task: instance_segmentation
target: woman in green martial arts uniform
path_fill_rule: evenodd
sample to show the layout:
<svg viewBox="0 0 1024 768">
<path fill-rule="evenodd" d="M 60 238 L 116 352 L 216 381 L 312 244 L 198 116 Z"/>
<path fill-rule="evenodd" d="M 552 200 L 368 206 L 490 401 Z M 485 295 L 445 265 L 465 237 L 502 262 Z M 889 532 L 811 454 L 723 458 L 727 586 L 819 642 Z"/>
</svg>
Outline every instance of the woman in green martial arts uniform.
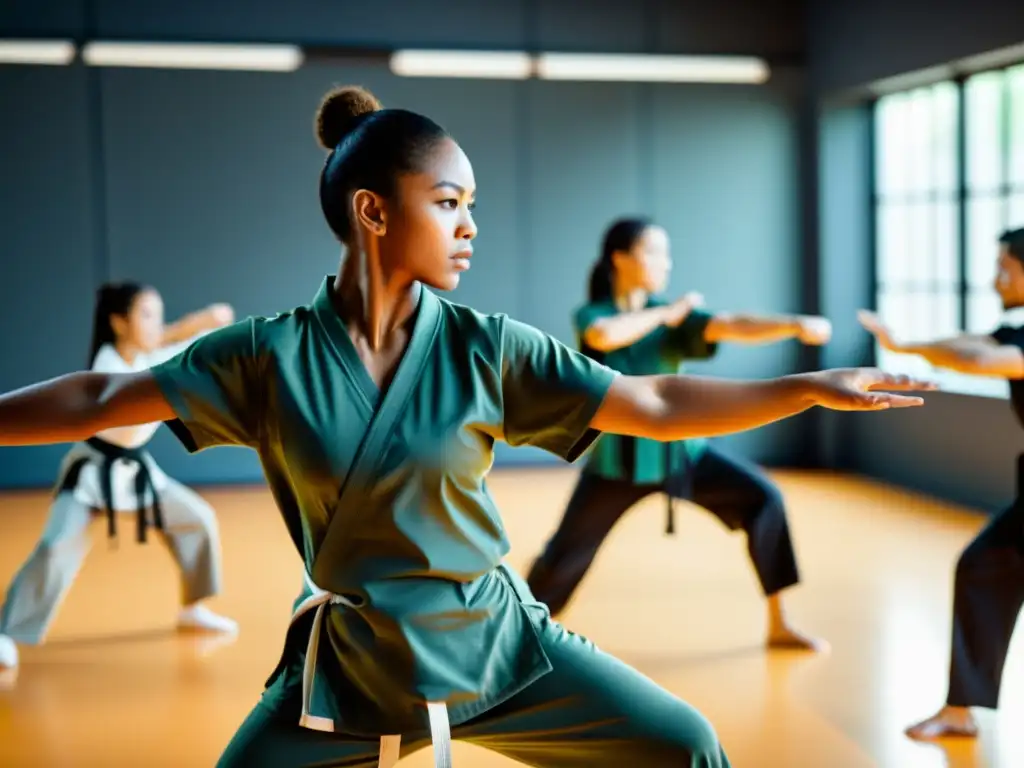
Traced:
<svg viewBox="0 0 1024 768">
<path fill-rule="evenodd" d="M 526 577 L 532 593 L 557 617 L 564 611 L 615 523 L 637 503 L 654 492 L 667 495 L 668 533 L 674 532 L 673 498 L 687 499 L 711 513 L 731 530 L 743 530 L 767 607 L 767 645 L 772 648 L 819 650 L 825 644 L 798 631 L 786 620 L 781 593 L 800 581 L 783 498 L 778 488 L 758 466 L 700 440 L 667 443 L 608 434 L 595 443 L 557 529 Z M 592 269 L 587 302 L 575 312 L 574 323 L 582 352 L 627 375 L 651 375 L 680 372 L 684 361 L 711 359 L 721 343 L 764 344 L 794 338 L 806 344 L 822 345 L 830 339 L 831 325 L 824 317 L 811 316 L 759 315 L 704 311 L 701 296 L 691 293 L 671 303 L 661 298 L 671 271 L 670 243 L 666 231 L 647 218 L 623 218 L 612 223 L 605 232 L 600 256 Z"/>
<path fill-rule="evenodd" d="M 108 427 L 167 420 L 189 450 L 236 444 L 254 449 L 306 570 L 307 587 L 297 600 L 282 656 L 261 700 L 227 747 L 220 766 L 389 766 L 401 755 L 433 743 L 436 765 L 450 766 L 450 738 L 465 739 L 534 766 L 728 766 L 711 723 L 685 702 L 553 621 L 519 577 L 501 563 L 509 544 L 485 481 L 495 440 L 539 446 L 571 462 L 604 430 L 667 441 L 752 428 L 820 405 L 854 411 L 921 404 L 921 399 L 877 390 L 928 388 L 923 384 L 870 369 L 843 370 L 747 382 L 678 376 L 626 377 L 504 315 L 484 315 L 441 298 L 429 289 L 452 290 L 469 265 L 476 229 L 471 212 L 476 191 L 472 167 L 455 140 L 430 119 L 404 110 L 384 109 L 360 89 L 342 89 L 327 96 L 317 117 L 320 142 L 330 150 L 319 183 L 323 216 L 347 251 L 339 272 L 324 279 L 312 303 L 270 318 L 251 318 L 206 336 L 177 357 L 144 373 L 74 373 L 0 396 L 0 445 L 75 441 Z"/>
</svg>

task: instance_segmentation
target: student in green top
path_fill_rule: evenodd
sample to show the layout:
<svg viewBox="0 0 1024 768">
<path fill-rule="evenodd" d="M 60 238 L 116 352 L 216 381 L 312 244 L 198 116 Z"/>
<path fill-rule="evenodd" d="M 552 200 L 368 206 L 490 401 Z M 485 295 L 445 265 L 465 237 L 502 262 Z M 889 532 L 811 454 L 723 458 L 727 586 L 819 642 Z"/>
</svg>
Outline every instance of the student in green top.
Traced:
<svg viewBox="0 0 1024 768">
<path fill-rule="evenodd" d="M 501 562 L 510 547 L 485 481 L 495 441 L 538 446 L 572 462 L 603 431 L 667 441 L 728 433 L 785 418 L 814 406 L 869 411 L 922 404 L 922 398 L 877 391 L 923 389 L 929 385 L 869 369 L 840 370 L 748 382 L 671 375 L 627 377 L 504 315 L 484 315 L 439 297 L 429 289 L 452 290 L 471 261 L 475 188 L 472 166 L 458 145 L 433 120 L 404 110 L 382 109 L 369 93 L 351 88 L 330 93 L 319 110 L 320 142 L 330 150 L 319 182 L 322 213 L 347 252 L 337 275 L 325 278 L 312 302 L 274 317 L 248 319 L 203 337 L 175 358 L 142 373 L 74 373 L 0 396 L 0 445 L 73 441 L 107 428 L 165 419 L 190 451 L 221 445 L 244 445 L 258 452 L 266 478 L 305 568 L 307 586 L 296 600 L 282 655 L 262 698 L 221 756 L 221 767 L 356 766 L 391 765 L 399 756 L 433 743 L 436 765 L 450 765 L 450 738 L 465 739 L 534 766 L 679 766 L 718 768 L 730 765 L 710 723 L 682 700 L 556 623 L 519 577 Z"/>
<path fill-rule="evenodd" d="M 631 436 L 605 435 L 595 443 L 559 526 L 527 577 L 532 591 L 557 617 L 565 608 L 615 523 L 635 504 L 652 493 L 665 492 L 668 503 L 668 533 L 674 532 L 672 498 L 689 499 L 718 517 L 729 529 L 745 531 L 752 562 L 767 600 L 767 645 L 775 648 L 818 649 L 824 644 L 800 633 L 789 624 L 782 607 L 781 592 L 799 582 L 798 570 L 781 492 L 759 467 L 698 440 L 665 443 Z M 647 218 L 628 218 L 615 221 L 605 232 L 600 256 L 591 273 L 588 301 L 574 316 L 581 351 L 622 373 L 639 376 L 677 373 L 685 360 L 705 360 L 714 356 L 720 343 L 764 344 L 794 337 L 807 344 L 823 344 L 829 340 L 832 328 L 825 318 L 804 316 L 761 316 L 703 311 L 701 296 L 691 293 L 672 303 L 656 298 L 666 287 L 671 267 L 667 232 Z"/>
</svg>

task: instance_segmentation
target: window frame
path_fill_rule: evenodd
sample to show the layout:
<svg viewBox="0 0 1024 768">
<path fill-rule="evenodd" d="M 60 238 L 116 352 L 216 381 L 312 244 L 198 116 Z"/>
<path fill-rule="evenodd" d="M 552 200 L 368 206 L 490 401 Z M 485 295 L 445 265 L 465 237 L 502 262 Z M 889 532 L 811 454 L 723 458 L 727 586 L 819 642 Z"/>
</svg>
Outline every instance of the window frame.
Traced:
<svg viewBox="0 0 1024 768">
<path fill-rule="evenodd" d="M 994 332 L 995 327 L 981 329 L 971 323 L 979 288 L 971 278 L 977 263 L 971 259 L 972 218 L 970 214 L 972 202 L 986 196 L 994 195 L 998 202 L 1001 224 L 999 231 L 1024 226 L 1024 220 L 1009 221 L 1011 206 L 1015 198 L 1024 197 L 1024 179 L 1014 181 L 1012 132 L 1014 111 L 1012 73 L 1018 70 L 1024 79 L 1024 64 L 1019 63 L 955 77 L 878 97 L 871 102 L 871 137 L 868 161 L 870 182 L 871 208 L 869 240 L 871 249 L 873 306 L 877 310 L 881 304 L 910 298 L 917 292 L 923 290 L 938 301 L 950 298 L 951 292 L 933 287 L 946 282 L 943 276 L 932 274 L 920 280 L 910 280 L 904 287 L 887 285 L 881 275 L 893 272 L 883 264 L 879 235 L 886 205 L 907 205 L 887 191 L 881 192 L 877 164 L 882 139 L 879 112 L 888 98 L 903 96 L 923 88 L 932 88 L 949 83 L 956 87 L 955 187 L 952 196 L 957 224 L 954 260 L 957 268 L 951 288 L 956 296 L 957 315 L 956 332 Z M 972 190 L 968 162 L 969 144 L 968 87 L 972 78 L 1000 73 L 1001 83 L 999 100 L 1001 115 L 999 156 L 1001 180 L 994 190 Z M 1009 388 L 1006 380 L 963 375 L 954 372 L 930 368 L 925 361 L 885 352 L 875 343 L 874 348 L 875 364 L 890 370 L 928 376 L 936 380 L 943 390 L 957 393 L 997 398 L 1009 398 Z M 923 196 L 933 206 L 946 195 L 933 178 L 924 192 L 903 192 L 904 197 Z M 991 245 L 991 256 L 994 263 L 996 244 L 994 240 Z M 1024 107 L 1019 107 L 1018 117 L 1024 113 Z M 931 283 L 931 290 L 921 288 Z M 928 162 L 935 162 L 933 153 Z"/>
</svg>

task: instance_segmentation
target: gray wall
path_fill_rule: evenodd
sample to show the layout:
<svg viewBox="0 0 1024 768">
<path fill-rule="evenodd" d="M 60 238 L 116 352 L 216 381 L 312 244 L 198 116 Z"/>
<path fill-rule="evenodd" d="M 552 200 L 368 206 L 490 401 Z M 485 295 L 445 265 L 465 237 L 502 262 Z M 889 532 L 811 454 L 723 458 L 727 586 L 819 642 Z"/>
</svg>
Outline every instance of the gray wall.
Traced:
<svg viewBox="0 0 1024 768">
<path fill-rule="evenodd" d="M 811 3 L 809 34 L 809 78 L 816 89 L 819 118 L 819 204 L 821 271 L 820 283 L 825 311 L 836 321 L 836 339 L 825 352 L 827 365 L 852 365 L 871 362 L 872 352 L 867 335 L 857 330 L 855 310 L 872 304 L 870 111 L 864 104 L 845 104 L 842 94 L 871 82 L 1021 42 L 1021 4 L 1012 0 L 981 0 L 972 4 L 945 0 L 922 7 L 868 0 L 817 0 Z M 829 415 L 823 419 L 819 434 L 821 454 L 828 464 L 856 471 L 964 503 L 990 508 L 1006 503 L 1015 490 L 1015 458 L 1024 446 L 1024 436 L 1005 400 L 946 393 L 928 395 L 926 408 L 875 415 Z"/>
<path fill-rule="evenodd" d="M 162 291 L 170 317 L 218 299 L 233 302 L 240 315 L 270 313 L 309 300 L 323 275 L 336 268 L 339 251 L 320 219 L 315 185 L 322 157 L 312 138 L 311 115 L 324 90 L 339 82 L 362 82 L 388 103 L 426 111 L 452 130 L 474 161 L 480 192 L 478 258 L 454 297 L 486 311 L 504 311 L 571 342 L 569 313 L 580 300 L 603 227 L 613 215 L 650 211 L 670 229 L 677 261 L 672 290 L 701 289 L 712 306 L 773 311 L 801 310 L 802 284 L 799 184 L 802 78 L 790 72 L 766 87 L 664 86 L 400 79 L 379 68 L 311 66 L 289 75 L 138 70 L 92 70 L 73 68 L 0 67 L 0 144 L 3 154 L 2 262 L 25 264 L 4 277 L 0 320 L 5 328 L 0 386 L 4 391 L 76 368 L 84 362 L 93 290 L 101 280 L 133 278 L 154 283 Z M 279 4 L 224 4 L 200 12 L 199 2 L 149 3 L 145 18 L 132 2 L 97 2 L 92 18 L 76 3 L 53 3 L 45 24 L 22 2 L 0 8 L 0 34 L 71 32 L 92 26 L 109 35 L 212 38 L 229 36 L 324 40 L 321 29 L 345 29 L 347 42 L 510 45 L 536 39 L 553 48 L 671 50 L 700 40 L 703 50 L 746 50 L 795 56 L 802 44 L 799 4 L 732 2 L 734 13 L 764 27 L 759 35 L 721 14 L 651 2 L 628 14 L 622 4 L 602 3 L 602 16 L 581 2 L 467 3 L 444 23 L 413 2 L 389 3 L 403 12 L 384 29 L 381 15 L 343 3 L 303 2 L 285 16 Z M 189 458 L 163 430 L 152 444 L 154 454 L 169 472 L 187 482 L 252 481 L 261 477 L 256 459 L 242 450 L 224 449 Z M 49 485 L 65 446 L 0 450 L 0 487 Z M 728 440 L 739 450 L 768 463 L 791 463 L 804 453 L 805 425 L 796 420 Z M 784 373 L 800 364 L 795 344 L 757 350 L 726 350 L 706 371 L 754 377 Z M 508 450 L 500 462 L 550 460 L 536 452 Z"/>
</svg>

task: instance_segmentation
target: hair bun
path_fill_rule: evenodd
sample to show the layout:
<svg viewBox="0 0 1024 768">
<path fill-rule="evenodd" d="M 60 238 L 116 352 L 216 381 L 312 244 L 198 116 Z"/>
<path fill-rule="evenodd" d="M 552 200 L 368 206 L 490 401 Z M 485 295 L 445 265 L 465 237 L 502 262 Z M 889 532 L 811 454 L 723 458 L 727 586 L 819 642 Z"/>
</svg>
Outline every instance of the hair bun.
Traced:
<svg viewBox="0 0 1024 768">
<path fill-rule="evenodd" d="M 383 108 L 377 98 L 367 89 L 357 86 L 344 86 L 332 90 L 325 95 L 317 111 L 315 123 L 318 142 L 327 150 L 334 150 L 342 139 L 354 126 L 356 119 L 368 113 L 377 111 Z"/>
</svg>

